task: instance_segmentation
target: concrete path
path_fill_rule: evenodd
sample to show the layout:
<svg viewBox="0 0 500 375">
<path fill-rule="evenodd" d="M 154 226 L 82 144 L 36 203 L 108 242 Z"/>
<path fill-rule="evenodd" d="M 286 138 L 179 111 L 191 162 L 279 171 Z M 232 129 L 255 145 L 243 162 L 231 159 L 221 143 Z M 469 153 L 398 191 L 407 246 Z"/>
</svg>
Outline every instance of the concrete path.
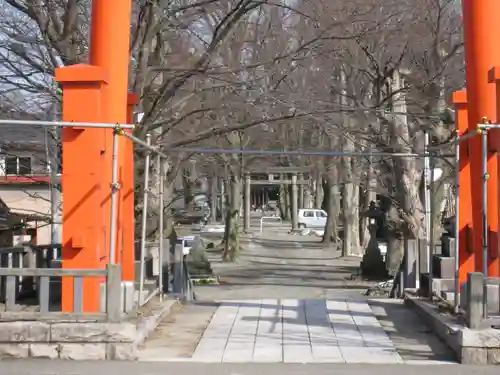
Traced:
<svg viewBox="0 0 500 375">
<path fill-rule="evenodd" d="M 348 302 L 341 300 L 304 300 L 290 299 L 284 300 L 227 301 L 221 304 L 204 333 L 192 357 L 192 361 L 203 362 L 244 363 L 250 362 L 265 363 L 271 362 L 298 363 L 403 363 L 402 359 L 397 352 L 393 344 L 377 320 L 366 302 Z"/>
<path fill-rule="evenodd" d="M 341 258 L 340 254 L 321 246 L 316 238 L 283 236 L 276 234 L 252 239 L 246 242 L 246 248 L 236 263 L 224 263 L 216 261 L 220 254 L 213 254 L 213 268 L 221 280 L 221 285 L 196 287 L 198 302 L 187 305 L 166 319 L 141 352 L 140 360 L 166 362 L 241 363 L 298 363 L 315 364 L 319 363 L 412 364 L 453 364 L 453 354 L 420 321 L 415 313 L 396 300 L 370 300 L 362 294 L 370 284 L 350 280 L 349 275 L 356 272 L 359 262 L 358 258 Z"/>
</svg>

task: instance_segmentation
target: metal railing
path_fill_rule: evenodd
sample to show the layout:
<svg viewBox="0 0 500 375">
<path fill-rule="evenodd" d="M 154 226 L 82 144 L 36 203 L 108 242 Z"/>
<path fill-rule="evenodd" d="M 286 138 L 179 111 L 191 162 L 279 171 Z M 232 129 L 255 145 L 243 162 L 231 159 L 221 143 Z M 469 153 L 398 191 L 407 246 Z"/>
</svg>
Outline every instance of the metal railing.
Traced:
<svg viewBox="0 0 500 375">
<path fill-rule="evenodd" d="M 282 224 L 283 226 L 283 222 L 281 218 L 282 217 L 276 216 L 262 216 L 260 220 L 260 233 L 264 232 L 263 231 L 263 225 L 265 221 L 266 220 L 270 220 L 279 221 L 281 226 Z"/>
<path fill-rule="evenodd" d="M 110 265 L 116 264 L 117 254 L 118 204 L 118 194 L 121 187 L 119 179 L 119 146 L 120 138 L 124 138 L 145 149 L 146 163 L 144 178 L 144 201 L 142 215 L 140 246 L 140 262 L 138 296 L 136 307 L 140 307 L 155 295 L 162 297 L 163 285 L 163 272 L 159 271 L 157 288 L 147 296 L 144 294 L 146 250 L 147 222 L 149 207 L 149 198 L 152 193 L 149 184 L 151 158 L 156 156 L 159 166 L 156 177 L 159 182 L 159 188 L 157 192 L 159 221 L 158 226 L 158 241 L 160 270 L 163 268 L 163 247 L 164 235 L 163 231 L 164 183 L 165 172 L 163 162 L 167 156 L 160 151 L 158 147 L 151 145 L 151 137 L 148 133 L 145 141 L 138 138 L 128 131 L 134 129 L 134 125 L 128 124 L 95 123 L 83 122 L 7 120 L 1 119 L 0 125 L 39 126 L 45 127 L 92 128 L 107 128 L 113 130 L 113 142 L 111 160 L 110 213 L 109 242 L 108 252 Z M 16 249 L 4 253 L 11 253 L 6 262 L 12 266 L 2 270 L 2 274 L 6 277 L 13 276 L 8 279 L 10 284 L 14 279 L 19 285 L 19 280 L 29 277 L 40 278 L 34 274 L 39 271 L 33 271 L 33 266 L 37 269 L 52 269 L 50 261 L 55 260 L 57 256 L 44 256 L 44 265 L 38 263 L 34 266 L 30 261 L 30 267 L 26 272 L 23 264 L 27 249 Z M 59 273 L 52 271 L 42 274 L 46 277 L 55 277 Z M 69 276 L 82 277 L 82 273 L 76 270 L 74 274 L 65 274 Z M 95 270 L 99 274 L 105 270 Z M 165 263 L 169 264 L 169 256 Z M 95 273 L 89 273 L 90 277 Z"/>
<path fill-rule="evenodd" d="M 140 250 L 140 263 L 139 290 L 138 307 L 142 306 L 155 296 L 159 295 L 162 299 L 164 282 L 163 277 L 164 258 L 163 260 L 164 248 L 164 180 L 165 174 L 163 160 L 166 156 L 155 147 L 151 146 L 151 135 L 147 134 L 145 143 L 132 135 L 127 133 L 122 133 L 128 138 L 146 149 L 146 156 L 144 174 L 144 184 L 141 227 Z M 151 154 L 156 154 L 158 166 L 156 178 L 159 182 L 158 193 L 158 238 L 157 245 L 158 249 L 157 266 L 159 270 L 157 286 L 151 293 L 144 297 L 144 288 L 146 280 L 146 262 L 147 232 L 148 210 L 149 198 L 152 193 L 149 180 L 150 176 L 149 171 L 151 163 Z M 169 264 L 169 256 L 167 256 L 166 263 Z M 171 253 L 167 250 L 167 254 Z"/>
</svg>

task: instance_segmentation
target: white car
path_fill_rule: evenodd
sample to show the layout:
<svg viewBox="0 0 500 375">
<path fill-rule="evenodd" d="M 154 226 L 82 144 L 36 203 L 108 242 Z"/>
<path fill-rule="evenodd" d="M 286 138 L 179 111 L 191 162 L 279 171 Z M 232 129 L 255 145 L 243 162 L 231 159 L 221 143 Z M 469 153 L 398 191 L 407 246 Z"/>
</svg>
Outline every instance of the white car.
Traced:
<svg viewBox="0 0 500 375">
<path fill-rule="evenodd" d="M 298 214 L 298 228 L 323 228 L 325 227 L 328 215 L 325 210 L 319 209 L 299 209 Z"/>
</svg>

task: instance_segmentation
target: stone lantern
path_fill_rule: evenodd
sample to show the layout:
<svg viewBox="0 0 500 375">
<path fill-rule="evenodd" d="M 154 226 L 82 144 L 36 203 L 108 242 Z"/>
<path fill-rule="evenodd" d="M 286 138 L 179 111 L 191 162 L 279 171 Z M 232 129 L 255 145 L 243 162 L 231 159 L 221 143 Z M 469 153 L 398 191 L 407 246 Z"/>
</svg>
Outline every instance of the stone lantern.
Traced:
<svg viewBox="0 0 500 375">
<path fill-rule="evenodd" d="M 361 271 L 363 276 L 374 279 L 380 279 L 385 278 L 387 274 L 384 257 L 381 252 L 377 238 L 377 233 L 384 214 L 382 210 L 378 207 L 376 203 L 372 201 L 369 205 L 368 209 L 364 214 L 368 219 L 369 222 L 368 227 L 370 235 L 370 239 L 361 263 Z"/>
</svg>

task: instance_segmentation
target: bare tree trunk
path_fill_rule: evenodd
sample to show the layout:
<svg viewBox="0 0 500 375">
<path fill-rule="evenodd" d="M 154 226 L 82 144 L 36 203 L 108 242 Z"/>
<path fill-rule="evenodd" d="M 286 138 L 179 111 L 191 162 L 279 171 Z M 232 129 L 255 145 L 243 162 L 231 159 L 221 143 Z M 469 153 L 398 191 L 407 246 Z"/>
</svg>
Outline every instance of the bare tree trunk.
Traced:
<svg viewBox="0 0 500 375">
<path fill-rule="evenodd" d="M 387 272 L 390 277 L 395 277 L 399 271 L 403 256 L 403 245 L 401 240 L 396 233 L 389 233 L 387 247 L 386 262 L 386 266 Z"/>
<path fill-rule="evenodd" d="M 393 273 L 399 267 L 402 256 L 401 246 L 397 245 L 399 235 L 407 235 L 417 238 L 422 238 L 426 235 L 423 229 L 423 209 L 422 200 L 420 194 L 420 185 L 422 177 L 422 172 L 418 167 L 415 159 L 411 158 L 400 157 L 393 159 L 394 184 L 396 192 L 396 199 L 399 207 L 397 213 L 392 213 L 393 221 L 392 235 L 390 234 L 388 240 L 388 247 L 386 259 L 387 267 L 389 273 Z M 403 115 L 406 111 L 406 100 L 404 94 L 401 90 L 403 84 L 403 80 L 399 72 L 395 69 L 391 84 L 391 88 L 395 94 L 392 96 L 393 104 L 393 110 L 400 114 L 394 115 L 394 120 L 388 128 L 391 148 L 397 152 L 412 152 L 411 144 L 412 144 L 407 116 Z"/>
<path fill-rule="evenodd" d="M 210 179 L 210 222 L 215 223 L 217 220 L 217 178 L 218 177 L 214 176 Z"/>
<path fill-rule="evenodd" d="M 241 205 L 241 181 L 239 177 L 233 176 L 230 185 L 231 190 L 230 197 L 230 204 L 226 212 L 226 223 L 224 237 L 224 244 L 223 261 L 234 261 L 236 258 L 240 250 L 240 241 L 239 237 L 240 231 L 240 220 L 239 216 Z"/>
<path fill-rule="evenodd" d="M 315 199 L 314 204 L 314 208 L 319 209 L 323 208 L 322 207 L 323 202 L 324 198 L 323 184 L 323 180 L 322 173 L 319 172 L 315 182 L 315 186 L 314 199 Z"/>
<path fill-rule="evenodd" d="M 343 242 L 342 249 L 342 256 L 362 256 L 363 252 L 360 243 L 360 239 L 359 226 L 360 222 L 359 217 L 359 185 L 355 182 L 353 164 L 354 160 L 350 157 L 343 157 L 341 161 L 342 179 L 343 184 L 341 189 L 342 203 Z M 344 146 L 344 150 L 348 152 L 354 151 L 354 143 L 350 140 L 346 140 Z"/>
<path fill-rule="evenodd" d="M 281 218 L 285 221 L 291 220 L 290 219 L 290 212 L 291 214 L 290 205 L 290 192 L 287 185 L 280 185 L 279 196 L 279 205 L 281 216 Z"/>
<path fill-rule="evenodd" d="M 359 222 L 359 189 L 358 185 L 352 182 L 344 183 L 342 187 L 342 193 L 343 207 L 342 211 L 343 223 L 343 237 L 342 256 L 363 256 L 363 251 L 360 245 Z"/>
<path fill-rule="evenodd" d="M 338 167 L 334 165 L 329 167 L 323 186 L 326 210 L 328 215 L 323 237 L 322 242 L 326 244 L 333 244 L 338 245 L 338 222 L 337 218 L 340 210 L 340 196 L 338 186 Z"/>
<path fill-rule="evenodd" d="M 357 163 L 351 156 L 343 156 L 340 161 L 342 188 L 341 187 L 342 205 L 342 213 L 343 231 L 342 256 L 362 256 L 363 252 L 360 245 L 359 221 L 359 185 L 356 180 L 354 167 Z M 340 82 L 342 89 L 342 93 L 340 97 L 340 104 L 346 107 L 348 103 L 347 96 L 347 80 L 344 68 L 342 68 Z M 341 139 L 342 149 L 345 152 L 355 152 L 355 146 L 351 136 L 346 135 Z M 348 115 L 343 114 L 343 126 L 348 129 L 353 125 Z"/>
</svg>

